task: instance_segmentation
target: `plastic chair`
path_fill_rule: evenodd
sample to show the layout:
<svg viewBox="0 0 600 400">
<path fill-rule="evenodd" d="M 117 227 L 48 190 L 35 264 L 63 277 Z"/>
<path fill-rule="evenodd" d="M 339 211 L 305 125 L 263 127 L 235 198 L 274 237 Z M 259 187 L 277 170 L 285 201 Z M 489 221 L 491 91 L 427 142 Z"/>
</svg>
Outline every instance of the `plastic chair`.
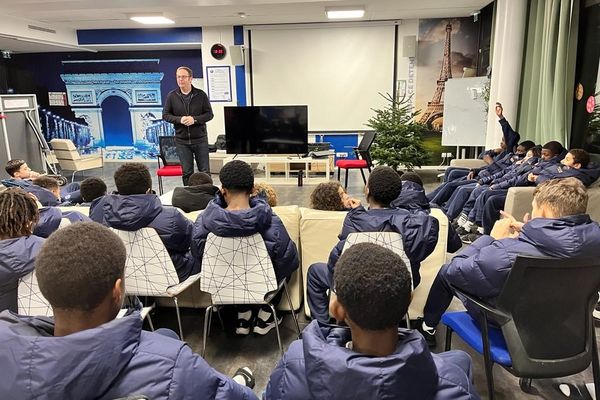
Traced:
<svg viewBox="0 0 600 400">
<path fill-rule="evenodd" d="M 53 316 L 52 308 L 49 303 L 40 291 L 36 276 L 34 270 L 28 274 L 20 278 L 18 284 L 17 295 L 18 313 L 22 315 L 35 316 Z"/>
<path fill-rule="evenodd" d="M 364 182 L 366 185 L 366 178 L 363 169 L 366 168 L 371 172 L 372 162 L 370 151 L 371 145 L 373 144 L 376 134 L 374 131 L 364 132 L 363 137 L 358 147 L 353 148 L 356 158 L 355 160 L 340 160 L 336 161 L 336 166 L 338 169 L 338 182 L 340 179 L 341 169 L 345 169 L 345 182 L 344 187 L 347 188 L 348 184 L 348 173 L 349 169 L 360 169 L 361 174 Z"/>
<path fill-rule="evenodd" d="M 176 149 L 175 140 L 175 136 L 159 136 L 159 145 L 160 153 L 157 154 L 158 168 L 156 172 L 158 178 L 160 195 L 163 194 L 162 176 L 167 176 L 171 177 L 176 176 L 183 176 L 183 171 Z M 161 160 L 163 165 L 161 168 Z"/>
<path fill-rule="evenodd" d="M 135 231 L 124 231 L 111 228 L 123 241 L 126 247 L 127 257 L 125 272 L 126 294 L 139 296 L 168 297 L 173 299 L 176 309 L 180 339 L 184 339 L 177 296 L 200 279 L 200 274 L 191 275 L 185 281 L 180 283 L 175 268 L 167 251 L 159 236 L 153 228 L 146 227 Z"/>
<path fill-rule="evenodd" d="M 259 233 L 245 237 L 219 237 L 209 232 L 206 242 L 203 255 L 200 287 L 203 291 L 211 294 L 211 305 L 206 308 L 204 324 L 202 355 L 205 354 L 207 339 L 213 308 L 224 305 L 259 304 L 266 304 L 271 308 L 274 317 L 279 349 L 283 353 L 278 320 L 275 306 L 272 301 L 276 294 L 283 289 L 287 298 L 299 336 L 300 330 L 291 300 L 285 279 L 277 282 L 272 262 L 263 239 Z"/>
<path fill-rule="evenodd" d="M 73 171 L 72 176 L 72 182 L 74 181 L 74 177 L 76 172 L 99 168 L 103 168 L 103 155 L 101 150 L 100 155 L 96 154 L 84 156 L 80 154 L 72 141 L 68 139 L 51 139 L 50 144 L 61 168 L 63 170 Z"/>
<path fill-rule="evenodd" d="M 592 312 L 597 301 L 600 284 L 600 260 L 592 258 L 550 259 L 518 256 L 495 306 L 455 288 L 457 296 L 466 298 L 481 314 L 480 323 L 475 322 L 466 312 L 444 313 L 441 322 L 447 326 L 446 341 L 446 350 L 450 350 L 452 333 L 456 332 L 470 347 L 483 354 L 490 400 L 494 398 L 493 363 L 499 364 L 512 374 L 520 378 L 520 386 L 523 391 L 532 392 L 531 379 L 561 377 L 581 372 L 592 363 L 596 394 L 600 400 L 600 371 Z M 490 320 L 498 324 L 499 328 L 487 326 Z"/>
</svg>

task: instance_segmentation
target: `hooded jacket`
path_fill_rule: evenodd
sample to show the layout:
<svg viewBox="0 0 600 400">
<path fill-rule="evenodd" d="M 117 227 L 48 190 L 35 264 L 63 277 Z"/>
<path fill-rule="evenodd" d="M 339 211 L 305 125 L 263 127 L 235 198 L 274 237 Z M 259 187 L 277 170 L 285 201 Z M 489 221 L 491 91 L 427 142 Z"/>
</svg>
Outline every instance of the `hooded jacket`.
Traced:
<svg viewBox="0 0 600 400">
<path fill-rule="evenodd" d="M 107 195 L 94 200 L 91 205 L 89 216 L 93 221 L 101 223 L 106 226 L 125 231 L 134 231 L 146 227 L 155 229 L 169 253 L 177 272 L 180 281 L 184 281 L 188 277 L 199 272 L 199 264 L 190 253 L 190 246 L 192 234 L 192 223 L 175 208 L 163 206 L 158 196 L 151 194 L 138 194 L 136 195 Z"/>
<path fill-rule="evenodd" d="M 243 237 L 259 233 L 265 242 L 268 253 L 272 261 L 277 280 L 280 281 L 285 278 L 289 278 L 298 267 L 299 263 L 298 254 L 296 246 L 289 236 L 280 218 L 274 214 L 269 206 L 262 198 L 256 197 L 250 198 L 250 209 L 235 211 L 229 211 L 225 209 L 226 205 L 222 197 L 218 196 L 215 200 L 210 202 L 202 214 L 198 216 L 193 226 L 192 252 L 201 264 L 206 239 L 209 233 L 222 237 Z"/>
<path fill-rule="evenodd" d="M 411 263 L 412 277 L 415 288 L 420 281 L 419 269 L 421 261 L 433 252 L 438 240 L 439 225 L 437 219 L 422 211 L 410 211 L 398 208 L 371 209 L 366 210 L 362 205 L 349 211 L 344 220 L 338 243 L 331 251 L 328 262 L 328 267 L 332 275 L 336 263 L 342 252 L 346 239 L 350 233 L 359 232 L 398 232 L 402 237 L 404 250 Z"/>
<path fill-rule="evenodd" d="M 175 129 L 175 138 L 178 143 L 191 144 L 195 144 L 200 143 L 202 139 L 206 140 L 207 136 L 206 122 L 212 120 L 214 116 L 210 102 L 205 92 L 192 86 L 190 94 L 189 104 L 186 103 L 180 89 L 179 88 L 169 92 L 166 98 L 162 116 L 164 120 L 173 124 Z M 192 116 L 194 120 L 194 124 L 190 126 L 183 125 L 180 121 L 183 116 Z"/>
<path fill-rule="evenodd" d="M 412 181 L 403 181 L 400 195 L 395 200 L 390 203 L 390 206 L 394 208 L 400 208 L 412 211 L 423 211 L 429 213 L 431 206 L 422 186 Z M 458 250 L 462 247 L 462 242 L 459 236 L 456 232 L 453 226 L 449 223 L 448 227 L 447 244 L 447 250 L 452 253 Z"/>
<path fill-rule="evenodd" d="M 540 173 L 536 181 L 536 185 L 550 179 L 557 179 L 561 178 L 574 177 L 578 179 L 587 187 L 596 181 L 600 176 L 600 167 L 594 164 L 590 164 L 585 168 L 581 168 L 577 169 L 568 167 L 558 163 L 546 169 Z"/>
<path fill-rule="evenodd" d="M 484 235 L 478 239 L 452 259 L 445 270 L 444 276 L 449 283 L 471 294 L 494 304 L 504 285 L 510 271 L 518 255 L 538 257 L 568 258 L 581 256 L 594 257 L 600 257 L 600 227 L 597 222 L 592 221 L 587 214 L 579 214 L 556 219 L 534 218 L 524 225 L 518 237 L 495 240 L 490 236 Z M 463 301 L 473 317 L 477 317 L 477 313 L 469 306 L 468 302 Z"/>
<path fill-rule="evenodd" d="M 103 399 L 110 400 L 136 394 L 142 394 L 153 400 L 182 399 L 256 399 L 251 389 L 240 385 L 211 368 L 201 357 L 193 353 L 184 342 L 152 332 L 142 331 L 142 321 L 138 313 L 119 319 L 115 319 L 98 327 L 61 337 L 54 337 L 54 324 L 50 318 L 20 316 L 4 311 L 0 316 L 0 364 L 4 366 L 0 379 L 0 393 L 9 394 L 11 399 L 25 400 L 32 399 Z"/>
<path fill-rule="evenodd" d="M 34 270 L 34 261 L 45 239 L 32 235 L 9 239 L 0 240 L 0 311 L 7 309 L 17 312 L 17 290 L 19 278 L 23 277 Z"/>
<path fill-rule="evenodd" d="M 330 326 L 313 320 L 303 332 L 303 338 L 293 342 L 272 373 L 263 398 L 267 400 L 354 399 L 368 400 L 373 399 L 416 400 L 469 400 L 480 399 L 471 382 L 471 358 L 463 351 L 454 351 L 438 354 L 432 354 L 427 347 L 422 336 L 416 331 L 399 329 L 397 349 L 393 354 L 385 357 L 366 356 L 345 347 L 351 339 L 350 329 L 346 327 Z"/>
<path fill-rule="evenodd" d="M 215 196 L 219 190 L 217 187 L 211 184 L 203 184 L 201 185 L 178 187 L 174 189 L 171 203 L 172 205 L 181 209 L 186 213 L 205 209 L 208 204 Z"/>
<path fill-rule="evenodd" d="M 91 221 L 90 218 L 76 211 L 69 211 L 63 212 L 57 207 L 44 207 L 39 210 L 40 214 L 39 220 L 33 231 L 34 235 L 45 238 L 49 237 L 52 233 L 58 229 L 63 218 L 69 219 L 70 223 Z"/>
</svg>

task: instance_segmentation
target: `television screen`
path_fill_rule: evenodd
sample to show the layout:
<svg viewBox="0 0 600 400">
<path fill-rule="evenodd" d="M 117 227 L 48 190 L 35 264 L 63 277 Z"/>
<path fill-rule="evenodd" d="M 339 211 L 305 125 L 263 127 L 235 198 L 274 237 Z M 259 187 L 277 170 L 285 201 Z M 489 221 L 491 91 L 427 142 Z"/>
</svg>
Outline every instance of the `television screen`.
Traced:
<svg viewBox="0 0 600 400">
<path fill-rule="evenodd" d="M 303 154 L 308 152 L 308 106 L 264 106 L 224 107 L 225 122 L 226 148 L 227 154 Z"/>
</svg>

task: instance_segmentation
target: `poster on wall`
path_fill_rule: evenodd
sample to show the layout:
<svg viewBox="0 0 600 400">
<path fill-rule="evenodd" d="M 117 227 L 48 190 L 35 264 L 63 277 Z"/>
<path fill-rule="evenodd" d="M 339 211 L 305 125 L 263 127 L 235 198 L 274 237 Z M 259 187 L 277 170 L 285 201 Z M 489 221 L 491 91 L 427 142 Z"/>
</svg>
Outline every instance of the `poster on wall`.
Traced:
<svg viewBox="0 0 600 400">
<path fill-rule="evenodd" d="M 211 102 L 231 102 L 232 100 L 231 73 L 230 66 L 210 66 L 206 68 L 208 96 Z"/>
<path fill-rule="evenodd" d="M 175 134 L 173 125 L 162 120 L 162 109 L 164 100 L 170 91 L 177 88 L 176 68 L 184 64 L 201 73 L 201 53 L 197 50 L 178 50 L 174 51 L 130 51 L 87 53 L 60 53 L 16 54 L 12 60 L 35 81 L 43 132 L 48 142 L 54 138 L 69 138 L 83 154 L 97 151 L 103 147 L 106 161 L 119 160 L 155 161 L 158 150 L 158 136 Z"/>
</svg>

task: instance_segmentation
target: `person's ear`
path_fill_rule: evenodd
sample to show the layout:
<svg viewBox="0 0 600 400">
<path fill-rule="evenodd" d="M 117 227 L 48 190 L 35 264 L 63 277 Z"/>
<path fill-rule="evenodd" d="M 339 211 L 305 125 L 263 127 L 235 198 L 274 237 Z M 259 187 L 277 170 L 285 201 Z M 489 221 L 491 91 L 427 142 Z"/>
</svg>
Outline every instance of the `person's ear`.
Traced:
<svg viewBox="0 0 600 400">
<path fill-rule="evenodd" d="M 368 202 L 369 193 L 369 189 L 368 185 L 365 185 L 364 191 L 365 197 L 367 200 Z"/>
<path fill-rule="evenodd" d="M 347 313 L 344 307 L 339 301 L 336 296 L 331 296 L 330 302 L 329 305 L 329 311 L 332 316 L 339 322 L 341 322 L 345 321 L 347 317 Z"/>
<path fill-rule="evenodd" d="M 581 167 L 581 163 L 576 163 L 572 165 L 572 168 L 576 169 L 580 169 Z"/>
<path fill-rule="evenodd" d="M 116 280 L 112 290 L 112 300 L 116 310 L 121 309 L 123 305 L 125 294 L 125 287 L 124 280 L 120 278 Z"/>
<path fill-rule="evenodd" d="M 151 194 L 152 192 L 152 188 L 151 187 L 147 189 L 146 194 Z"/>
</svg>

